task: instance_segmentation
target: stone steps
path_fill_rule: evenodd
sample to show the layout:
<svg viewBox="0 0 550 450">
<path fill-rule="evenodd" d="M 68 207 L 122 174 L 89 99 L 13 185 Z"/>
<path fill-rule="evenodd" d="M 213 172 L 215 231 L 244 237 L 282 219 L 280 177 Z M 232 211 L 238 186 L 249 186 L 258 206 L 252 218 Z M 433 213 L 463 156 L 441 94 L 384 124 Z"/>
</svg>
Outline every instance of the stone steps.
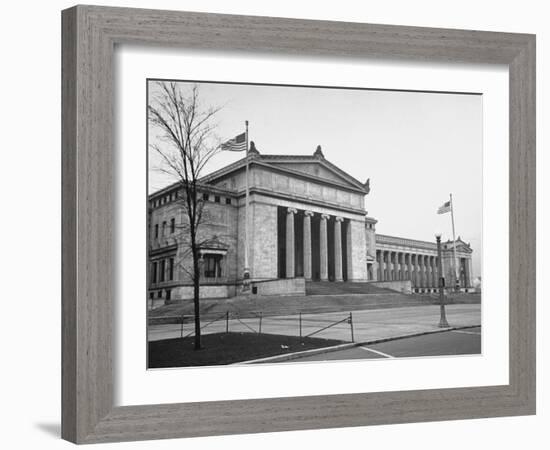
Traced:
<svg viewBox="0 0 550 450">
<path fill-rule="evenodd" d="M 392 290 L 376 286 L 371 283 L 365 282 L 340 282 L 318 281 L 306 281 L 306 295 L 330 295 L 353 294 L 372 294 L 395 293 Z"/>
<path fill-rule="evenodd" d="M 426 296 L 413 296 L 392 292 L 380 294 L 314 295 L 307 296 L 263 297 L 244 297 L 221 300 L 201 301 L 201 320 L 212 320 L 228 312 L 233 317 L 247 318 L 261 315 L 265 317 L 288 316 L 301 314 L 314 314 L 340 312 L 347 312 L 359 310 L 392 308 L 418 306 L 433 304 L 433 299 Z M 192 302 L 186 301 L 165 306 L 149 312 L 149 323 L 176 323 L 181 320 L 182 315 L 192 316 L 194 311 Z"/>
<path fill-rule="evenodd" d="M 422 295 L 418 294 L 406 295 L 384 289 L 383 293 L 360 294 L 354 293 L 332 295 L 278 296 L 243 296 L 226 299 L 202 299 L 200 303 L 201 318 L 202 322 L 215 319 L 229 312 L 232 318 L 237 317 L 241 318 L 262 317 L 290 316 L 300 314 L 314 314 L 379 309 L 434 305 L 438 304 L 438 295 Z M 149 323 L 177 323 L 182 321 L 181 317 L 186 316 L 187 322 L 194 313 L 194 309 L 192 300 L 186 300 L 161 307 L 149 312 Z M 475 294 L 454 294 L 446 298 L 447 304 L 466 303 L 480 303 L 480 296 Z"/>
</svg>

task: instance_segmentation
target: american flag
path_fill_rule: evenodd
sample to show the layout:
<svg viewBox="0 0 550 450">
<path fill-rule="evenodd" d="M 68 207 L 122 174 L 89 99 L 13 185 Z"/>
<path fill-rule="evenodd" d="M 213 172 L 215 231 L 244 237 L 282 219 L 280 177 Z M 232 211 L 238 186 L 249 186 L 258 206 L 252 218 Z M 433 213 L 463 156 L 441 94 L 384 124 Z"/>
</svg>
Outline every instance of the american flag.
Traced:
<svg viewBox="0 0 550 450">
<path fill-rule="evenodd" d="M 451 202 L 450 200 L 446 202 L 443 205 L 438 208 L 437 213 L 438 214 L 443 214 L 451 211 Z"/>
<path fill-rule="evenodd" d="M 228 151 L 234 151 L 236 152 L 245 151 L 247 146 L 246 139 L 246 132 L 238 135 L 234 138 L 227 141 L 221 145 L 221 150 Z"/>
</svg>

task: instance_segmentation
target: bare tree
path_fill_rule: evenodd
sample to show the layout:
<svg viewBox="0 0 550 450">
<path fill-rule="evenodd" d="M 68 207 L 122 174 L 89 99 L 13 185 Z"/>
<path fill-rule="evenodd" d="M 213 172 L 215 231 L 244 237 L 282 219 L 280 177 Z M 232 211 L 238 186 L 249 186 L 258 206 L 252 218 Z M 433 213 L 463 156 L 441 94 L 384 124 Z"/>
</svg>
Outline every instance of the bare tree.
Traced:
<svg viewBox="0 0 550 450">
<path fill-rule="evenodd" d="M 207 163 L 219 150 L 219 143 L 215 135 L 216 125 L 213 120 L 220 108 L 201 106 L 199 89 L 196 84 L 186 93 L 182 92 L 179 84 L 174 82 L 157 82 L 155 91 L 148 105 L 148 121 L 158 132 L 155 141 L 149 146 L 160 155 L 162 162 L 161 171 L 177 178 L 184 198 L 179 199 L 187 222 L 180 225 L 184 236 L 183 242 L 188 246 L 192 259 L 192 268 L 189 272 L 193 283 L 194 318 L 195 334 L 194 349 L 201 349 L 201 343 L 199 301 L 200 285 L 200 248 L 206 243 L 201 241 L 199 232 L 204 219 L 204 201 L 199 194 L 201 174 Z"/>
</svg>

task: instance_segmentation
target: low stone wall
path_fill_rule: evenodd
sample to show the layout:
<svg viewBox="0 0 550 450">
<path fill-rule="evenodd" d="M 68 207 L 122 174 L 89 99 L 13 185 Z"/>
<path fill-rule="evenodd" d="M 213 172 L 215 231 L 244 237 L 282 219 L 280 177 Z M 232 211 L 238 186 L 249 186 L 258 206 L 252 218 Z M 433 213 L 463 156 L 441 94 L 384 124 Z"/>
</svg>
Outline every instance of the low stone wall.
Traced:
<svg viewBox="0 0 550 450">
<path fill-rule="evenodd" d="M 234 293 L 234 286 L 228 285 L 201 285 L 199 293 L 200 293 L 200 298 L 225 298 L 229 297 L 232 292 Z M 172 300 L 182 300 L 193 299 L 194 293 L 193 286 L 181 286 L 172 289 Z"/>
<path fill-rule="evenodd" d="M 305 295 L 305 282 L 304 278 L 295 278 L 291 279 L 284 279 L 262 280 L 252 281 L 250 292 L 246 295 L 258 295 L 262 296 L 281 295 Z M 231 284 L 215 284 L 211 285 L 201 285 L 200 290 L 200 299 L 217 299 L 233 297 L 242 293 L 242 286 Z M 193 299 L 193 286 L 180 286 L 172 288 L 170 303 L 185 300 Z M 149 299 L 149 308 L 156 309 L 155 308 L 163 305 L 165 301 L 163 298 L 155 298 L 153 304 Z"/>
<path fill-rule="evenodd" d="M 403 280 L 399 281 L 395 280 L 396 281 L 380 281 L 372 282 L 372 285 L 405 294 L 412 294 L 412 286 L 410 280 Z"/>
<path fill-rule="evenodd" d="M 280 279 L 260 281 L 251 281 L 251 291 L 253 295 L 255 290 L 257 295 L 267 296 L 274 295 L 305 295 L 305 278 L 292 278 L 288 279 Z"/>
</svg>

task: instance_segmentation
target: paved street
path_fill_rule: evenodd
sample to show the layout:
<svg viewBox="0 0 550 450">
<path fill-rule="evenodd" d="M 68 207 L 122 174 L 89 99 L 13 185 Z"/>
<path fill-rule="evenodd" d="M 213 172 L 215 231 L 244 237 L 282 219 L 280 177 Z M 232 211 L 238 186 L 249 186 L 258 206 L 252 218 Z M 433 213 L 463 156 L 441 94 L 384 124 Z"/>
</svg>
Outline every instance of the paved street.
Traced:
<svg viewBox="0 0 550 450">
<path fill-rule="evenodd" d="M 349 349 L 324 353 L 292 359 L 292 362 L 325 361 L 359 359 L 374 359 L 431 356 L 481 354 L 481 327 L 461 330 L 454 330 L 414 337 L 395 340 L 367 346 L 359 346 Z"/>
<path fill-rule="evenodd" d="M 390 338 L 410 334 L 438 330 L 439 314 L 439 306 L 432 305 L 373 310 L 353 311 L 352 315 L 354 342 L 365 342 L 385 338 Z M 351 342 L 351 325 L 345 319 L 349 317 L 349 312 L 345 312 L 302 315 L 302 336 L 306 336 L 334 323 L 340 320 L 345 321 L 313 335 L 321 338 L 334 339 Z M 446 305 L 448 322 L 453 327 L 481 325 L 481 305 L 477 304 Z M 261 324 L 263 333 L 300 336 L 300 320 L 298 315 L 288 315 L 273 317 L 262 317 Z M 230 332 L 258 332 L 260 325 L 260 318 L 244 319 L 231 318 L 228 323 L 224 320 L 217 321 L 207 326 L 202 330 L 203 334 L 225 332 L 227 326 Z M 150 325 L 148 332 L 149 341 L 181 337 L 182 327 L 178 324 Z M 193 323 L 186 323 L 183 327 L 183 336 L 193 332 Z M 203 320 L 202 325 L 206 325 L 207 321 Z"/>
</svg>

